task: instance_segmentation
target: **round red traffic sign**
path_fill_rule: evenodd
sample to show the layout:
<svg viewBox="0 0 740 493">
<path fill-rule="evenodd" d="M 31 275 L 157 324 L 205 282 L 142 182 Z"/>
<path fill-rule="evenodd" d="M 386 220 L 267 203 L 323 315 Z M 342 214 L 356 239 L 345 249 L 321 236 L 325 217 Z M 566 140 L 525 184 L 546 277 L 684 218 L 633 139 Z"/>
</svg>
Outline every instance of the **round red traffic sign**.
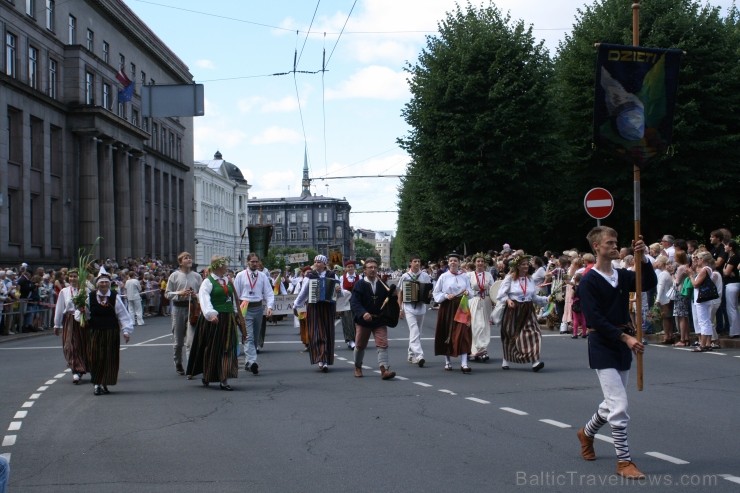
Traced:
<svg viewBox="0 0 740 493">
<path fill-rule="evenodd" d="M 596 219 L 603 219 L 609 216 L 613 210 L 614 206 L 614 201 L 610 192 L 603 188 L 596 187 L 588 191 L 584 199 L 584 207 L 587 213 L 592 217 Z"/>
</svg>

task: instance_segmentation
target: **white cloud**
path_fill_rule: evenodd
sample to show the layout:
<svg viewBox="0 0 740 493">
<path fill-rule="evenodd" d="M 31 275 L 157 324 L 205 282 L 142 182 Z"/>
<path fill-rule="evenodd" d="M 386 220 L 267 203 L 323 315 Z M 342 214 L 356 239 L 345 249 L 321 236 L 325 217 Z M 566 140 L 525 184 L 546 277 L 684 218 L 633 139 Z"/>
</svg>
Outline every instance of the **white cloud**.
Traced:
<svg viewBox="0 0 740 493">
<path fill-rule="evenodd" d="M 271 126 L 266 128 L 260 133 L 252 137 L 250 143 L 254 145 L 259 145 L 278 144 L 282 143 L 287 144 L 293 144 L 305 141 L 304 140 L 303 135 L 297 131 L 287 128 L 275 126 Z"/>
<path fill-rule="evenodd" d="M 202 69 L 213 70 L 217 68 L 215 64 L 212 60 L 206 59 L 200 59 L 195 61 L 195 66 Z"/>
<path fill-rule="evenodd" d="M 373 65 L 361 69 L 343 82 L 336 88 L 327 90 L 326 95 L 327 100 L 334 99 L 360 98 L 390 100 L 407 100 L 410 95 L 407 82 L 407 74 L 401 71 L 396 72 L 389 68 Z"/>
<path fill-rule="evenodd" d="M 259 96 L 244 98 L 237 100 L 237 107 L 240 112 L 244 114 L 252 113 L 254 111 L 258 111 L 262 113 L 284 113 L 293 112 L 298 110 L 298 101 L 296 96 L 286 96 L 280 99 L 273 100 Z M 304 91 L 301 100 L 304 108 L 307 103 L 307 91 Z"/>
</svg>

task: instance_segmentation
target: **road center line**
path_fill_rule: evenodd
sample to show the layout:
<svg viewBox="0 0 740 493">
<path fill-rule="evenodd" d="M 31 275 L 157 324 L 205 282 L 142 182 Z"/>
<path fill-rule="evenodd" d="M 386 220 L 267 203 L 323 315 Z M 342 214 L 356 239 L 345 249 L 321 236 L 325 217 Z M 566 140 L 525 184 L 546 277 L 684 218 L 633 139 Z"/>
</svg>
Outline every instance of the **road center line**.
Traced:
<svg viewBox="0 0 740 493">
<path fill-rule="evenodd" d="M 16 442 L 17 435 L 5 435 L 3 439 L 2 445 L 3 447 L 10 446 L 14 445 Z"/>
<path fill-rule="evenodd" d="M 29 398 L 29 399 L 34 400 L 38 399 L 41 395 L 40 393 L 33 393 Z"/>
<path fill-rule="evenodd" d="M 37 392 L 42 392 L 47 390 L 48 388 L 48 386 L 42 386 L 37 389 Z"/>
<path fill-rule="evenodd" d="M 45 382 L 45 385 L 50 385 L 55 383 L 57 381 L 55 380 L 49 380 Z"/>
<path fill-rule="evenodd" d="M 27 401 L 21 406 L 24 408 L 29 408 L 33 406 L 34 405 L 34 401 Z"/>
<path fill-rule="evenodd" d="M 538 421 L 548 424 L 561 428 L 571 428 L 571 425 L 554 420 L 548 419 L 541 419 Z"/>
<path fill-rule="evenodd" d="M 518 415 L 524 416 L 528 415 L 528 413 L 520 410 L 508 407 L 501 407 L 500 409 L 504 411 Z"/>
<path fill-rule="evenodd" d="M 613 444 L 614 442 L 613 438 L 611 437 L 599 434 L 596 434 L 594 438 L 609 443 Z"/>
<path fill-rule="evenodd" d="M 740 484 L 740 477 L 735 476 L 727 474 L 720 474 L 719 476 L 726 480 L 739 484 Z"/>
<path fill-rule="evenodd" d="M 407 381 L 408 379 L 408 378 L 396 375 L 395 379 L 403 381 Z"/>
<path fill-rule="evenodd" d="M 20 430 L 22 423 L 23 422 L 17 421 L 12 421 L 9 426 L 8 431 L 16 431 Z"/>
<path fill-rule="evenodd" d="M 65 373 L 60 373 L 62 374 L 58 374 L 54 376 L 55 379 L 59 379 L 64 377 L 65 375 Z"/>
<path fill-rule="evenodd" d="M 26 417 L 28 413 L 28 411 L 17 411 L 13 419 L 22 419 Z"/>
<path fill-rule="evenodd" d="M 457 395 L 456 393 L 450 390 L 446 389 L 438 389 L 439 392 L 446 393 L 453 396 Z"/>
<path fill-rule="evenodd" d="M 467 397 L 464 399 L 474 402 L 482 404 L 490 404 L 490 402 L 485 400 L 473 397 Z"/>
<path fill-rule="evenodd" d="M 646 452 L 645 454 L 656 458 L 670 462 L 674 464 L 681 465 L 689 464 L 689 462 L 681 459 L 657 452 Z"/>
<path fill-rule="evenodd" d="M 433 385 L 422 382 L 412 382 L 415 384 L 424 387 L 433 387 L 431 386 Z"/>
</svg>

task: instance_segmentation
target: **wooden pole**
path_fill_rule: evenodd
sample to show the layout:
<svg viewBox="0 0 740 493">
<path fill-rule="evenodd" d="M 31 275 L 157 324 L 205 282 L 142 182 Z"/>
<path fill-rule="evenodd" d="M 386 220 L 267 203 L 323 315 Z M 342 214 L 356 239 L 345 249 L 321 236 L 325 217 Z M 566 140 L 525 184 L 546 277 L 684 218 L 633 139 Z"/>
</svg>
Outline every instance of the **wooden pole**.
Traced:
<svg viewBox="0 0 740 493">
<path fill-rule="evenodd" d="M 636 285 L 635 313 L 636 337 L 641 343 L 643 339 L 642 320 L 642 253 L 635 252 L 634 259 L 635 263 Z M 640 188 L 641 172 L 640 168 L 637 164 L 633 164 L 634 208 L 634 236 L 635 240 L 639 240 L 641 235 L 641 219 L 640 202 L 641 192 Z M 639 46 L 639 18 L 640 0 L 635 0 L 632 4 L 632 23 L 633 37 L 632 42 L 633 46 Z M 637 367 L 637 387 L 638 391 L 643 391 L 643 353 L 636 353 Z"/>
</svg>

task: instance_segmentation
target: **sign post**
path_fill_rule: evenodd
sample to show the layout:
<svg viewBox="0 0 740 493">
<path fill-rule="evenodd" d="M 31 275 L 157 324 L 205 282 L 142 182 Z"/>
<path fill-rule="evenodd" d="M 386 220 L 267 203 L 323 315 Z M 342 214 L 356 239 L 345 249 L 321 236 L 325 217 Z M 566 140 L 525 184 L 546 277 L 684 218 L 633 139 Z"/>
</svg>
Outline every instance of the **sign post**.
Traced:
<svg viewBox="0 0 740 493">
<path fill-rule="evenodd" d="M 609 191 L 603 188 L 596 187 L 588 191 L 584 198 L 584 207 L 587 214 L 597 220 L 597 226 L 601 226 L 600 221 L 608 216 L 613 212 L 614 206 L 614 202 L 613 197 Z"/>
</svg>

